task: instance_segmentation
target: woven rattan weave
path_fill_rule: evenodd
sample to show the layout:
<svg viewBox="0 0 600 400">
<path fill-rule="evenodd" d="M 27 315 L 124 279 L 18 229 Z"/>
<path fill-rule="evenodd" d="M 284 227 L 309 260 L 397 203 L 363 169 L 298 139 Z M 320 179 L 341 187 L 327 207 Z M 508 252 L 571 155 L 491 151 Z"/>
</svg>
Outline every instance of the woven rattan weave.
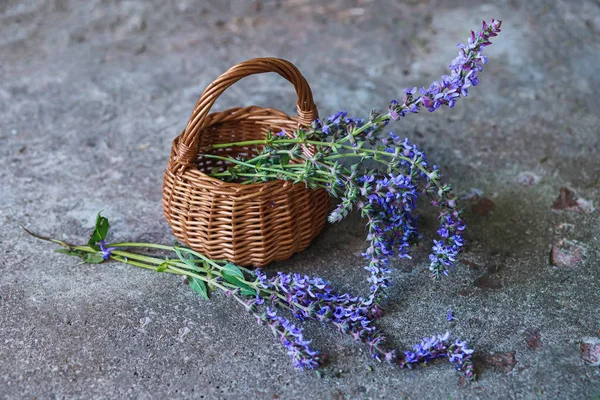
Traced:
<svg viewBox="0 0 600 400">
<path fill-rule="evenodd" d="M 225 259 L 243 266 L 264 266 L 273 261 L 283 260 L 306 248 L 323 227 L 330 204 L 330 197 L 324 189 L 310 190 L 302 183 L 295 184 L 279 180 L 262 183 L 246 184 L 226 182 L 208 175 L 215 167 L 224 168 L 226 164 L 202 157 L 202 153 L 247 157 L 256 154 L 260 149 L 240 146 L 224 149 L 206 150 L 209 145 L 261 139 L 269 132 L 277 133 L 284 129 L 290 134 L 301 126 L 310 125 L 318 116 L 309 85 L 295 66 L 286 60 L 273 58 L 258 58 L 241 63 L 229 69 L 207 87 L 196 105 L 186 128 L 173 142 L 170 158 L 164 177 L 163 190 L 164 213 L 176 237 L 185 244 L 213 259 Z M 211 108 L 218 97 L 231 85 L 246 76 L 274 71 L 293 84 L 297 94 L 297 117 L 291 117 L 278 110 L 254 106 L 230 109 L 209 114 Z"/>
</svg>

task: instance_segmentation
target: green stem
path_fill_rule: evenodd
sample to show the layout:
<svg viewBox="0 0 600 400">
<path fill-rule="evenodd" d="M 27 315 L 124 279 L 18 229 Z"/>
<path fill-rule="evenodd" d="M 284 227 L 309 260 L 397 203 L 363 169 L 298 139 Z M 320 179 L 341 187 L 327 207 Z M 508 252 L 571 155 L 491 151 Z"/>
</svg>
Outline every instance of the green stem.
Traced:
<svg viewBox="0 0 600 400">
<path fill-rule="evenodd" d="M 121 262 L 127 264 L 151 270 L 156 271 L 158 267 L 157 267 L 143 263 L 138 261 L 132 260 L 126 257 L 116 256 L 111 256 L 110 259 Z M 168 271 L 170 270 L 165 270 L 165 272 L 167 272 L 172 273 Z"/>
<path fill-rule="evenodd" d="M 230 163 L 239 165 L 255 169 L 260 169 L 265 171 L 274 172 L 279 174 L 283 174 L 292 177 L 297 177 L 296 175 L 288 172 L 284 170 L 280 170 L 272 168 L 259 166 L 260 167 L 238 160 L 232 158 L 208 154 L 202 154 L 201 157 L 216 159 L 229 162 Z"/>
<path fill-rule="evenodd" d="M 217 174 L 211 174 L 212 177 L 225 177 L 234 176 L 256 178 L 256 177 L 265 178 L 281 179 L 282 178 L 278 175 L 274 174 L 270 174 L 262 175 L 250 173 L 239 173 L 233 174 L 227 171 L 223 171 L 225 172 L 215 173 Z M 254 183 L 249 180 L 248 179 L 249 183 Z M 258 182 L 253 182 L 256 183 Z"/>
<path fill-rule="evenodd" d="M 235 290 L 238 286 L 225 282 L 220 282 L 213 278 L 190 271 L 191 267 L 183 263 L 169 259 L 165 260 L 157 258 L 119 250 L 113 250 L 109 259 L 130 265 L 154 271 L 157 271 L 159 265 L 168 262 L 167 269 L 163 272 L 179 275 L 183 275 L 199 279 L 225 291 Z M 78 246 L 62 241 L 42 236 L 34 233 L 24 227 L 21 227 L 29 234 L 39 239 L 57 244 L 68 249 L 82 251 L 92 253 L 98 253 L 98 251 L 89 246 Z M 271 295 L 273 295 L 281 299 L 280 306 L 292 310 L 286 303 L 287 298 L 279 292 L 270 289 L 266 289 L 259 287 L 257 281 L 248 281 L 245 279 L 241 279 L 242 282 L 258 291 L 266 294 L 265 298 Z M 164 250 L 175 251 L 175 247 L 150 243 L 132 242 L 121 242 L 108 245 L 106 247 L 134 247 L 151 248 Z M 220 270 L 226 269 L 219 262 L 212 260 L 201 254 L 191 249 L 183 247 L 177 247 L 178 250 L 192 254 L 196 256 L 206 263 Z M 297 308 L 309 311 L 309 308 L 296 303 Z M 253 273 L 249 269 L 238 266 L 239 268 L 247 273 Z M 207 274 L 210 272 L 205 270 Z"/>
<path fill-rule="evenodd" d="M 377 155 L 400 159 L 410 163 L 416 167 L 425 174 L 429 175 L 429 171 L 419 163 L 415 163 L 412 158 L 397 154 L 377 150 L 362 148 L 361 147 L 360 151 L 368 154 L 372 154 Z M 323 160 L 329 160 L 347 158 L 365 157 L 365 154 L 355 153 L 347 153 L 343 154 L 337 154 L 329 156 L 323 157 Z M 442 186 L 437 179 L 430 179 L 441 190 Z M 352 146 L 341 145 L 343 146 L 339 146 L 344 149 L 355 150 Z M 374 158 L 369 158 L 375 161 L 389 166 L 389 164 L 382 160 L 372 159 Z M 290 164 L 291 167 L 295 164 Z"/>
<path fill-rule="evenodd" d="M 222 284 L 213 278 L 211 278 L 171 265 L 170 264 L 164 272 L 177 275 L 182 275 L 195 278 L 203 281 L 208 284 L 212 285 L 226 291 L 231 290 L 236 288 L 236 286 L 228 283 Z M 128 257 L 115 255 L 111 255 L 110 259 L 127 264 L 150 270 L 157 271 L 158 267 L 146 264 L 142 262 L 129 260 L 134 258 L 135 254 L 126 252 L 121 253 L 128 253 Z"/>
<path fill-rule="evenodd" d="M 203 281 L 221 289 L 221 290 L 226 291 L 237 288 L 236 286 L 228 283 L 224 283 L 222 284 L 214 279 L 209 279 L 208 277 L 192 272 L 175 267 L 169 266 L 166 271 L 171 270 L 181 275 L 185 275 L 191 277 L 202 280 Z"/>
<path fill-rule="evenodd" d="M 209 146 L 205 150 L 228 147 L 237 146 L 262 145 L 266 145 L 270 141 L 264 140 L 254 140 L 250 141 L 221 144 L 217 144 Z M 408 157 L 387 152 L 365 148 L 361 148 L 360 151 L 364 153 L 396 158 L 412 163 L 412 159 Z M 289 143 L 310 144 L 331 147 L 332 143 L 297 139 L 285 139 L 281 140 L 277 140 L 277 143 Z M 338 154 L 331 156 L 324 157 L 325 160 L 348 157 L 364 157 L 364 155 L 359 153 L 354 153 L 356 150 L 354 147 L 346 145 L 340 145 L 341 149 L 352 150 L 353 153 L 345 154 Z M 226 157 L 216 156 L 212 157 L 221 159 L 226 161 L 235 162 L 251 168 L 257 168 L 248 162 L 243 162 Z M 419 164 L 413 164 L 425 173 L 429 172 Z M 263 168 L 266 170 L 271 170 L 274 172 L 284 172 L 281 170 Z"/>
<path fill-rule="evenodd" d="M 327 142 L 315 141 L 303 139 L 273 139 L 269 140 L 265 139 L 258 139 L 254 140 L 219 144 L 210 145 L 201 149 L 204 156 L 204 152 L 215 149 L 244 146 L 252 146 L 265 145 L 275 141 L 278 144 L 310 144 L 320 146 L 331 146 L 332 142 Z"/>
<path fill-rule="evenodd" d="M 230 157 L 226 157 L 210 154 L 206 154 L 204 153 L 200 156 L 203 158 L 215 159 L 217 160 L 226 161 L 226 162 L 244 166 L 249 167 L 254 167 L 254 166 L 243 161 L 239 160 Z"/>
<path fill-rule="evenodd" d="M 140 242 L 118 242 L 116 243 L 111 243 L 110 245 L 106 245 L 106 247 L 137 247 L 152 248 L 156 249 L 174 251 L 174 246 L 161 245 L 157 244 Z"/>
<path fill-rule="evenodd" d="M 354 137 L 368 128 L 372 127 L 376 127 L 379 123 L 383 122 L 387 119 L 390 119 L 390 113 L 383 115 L 372 121 L 370 121 L 364 125 L 359 128 L 355 128 L 351 133 L 352 137 Z M 343 138 L 337 143 L 343 143 L 348 141 L 349 137 L 347 136 Z"/>
<path fill-rule="evenodd" d="M 294 143 L 297 144 L 311 144 L 319 146 L 331 146 L 332 143 L 328 142 L 324 142 L 301 139 L 260 139 L 256 140 L 244 141 L 238 142 L 214 144 L 203 148 L 202 151 L 207 151 L 213 149 L 226 148 L 240 146 L 250 146 L 265 145 L 272 141 L 275 141 L 280 144 Z M 390 114 L 388 113 L 379 117 L 373 121 L 371 121 L 359 128 L 352 130 L 352 136 L 355 136 L 363 131 L 384 121 L 390 118 Z"/>
<path fill-rule="evenodd" d="M 255 178 L 266 178 L 281 179 L 281 175 L 272 174 L 268 174 L 264 175 L 256 173 L 232 173 L 228 171 L 225 171 L 214 174 L 211 174 L 211 176 L 216 177 L 224 177 L 235 176 Z M 294 178 L 294 180 L 302 179 L 302 175 L 287 171 L 283 170 L 271 169 L 279 173 L 283 173 L 287 176 Z M 299 164 L 295 165 L 292 164 L 283 166 L 289 169 L 304 169 L 304 164 Z M 328 183 L 330 182 L 330 180 L 321 178 L 311 177 L 310 180 L 319 182 Z M 253 183 L 251 179 L 243 182 Z M 260 169 L 267 170 L 267 168 L 260 167 Z M 252 168 L 256 170 L 256 167 L 252 166 Z M 291 168 L 292 165 L 295 168 Z M 317 169 L 315 172 L 319 172 Z"/>
<path fill-rule="evenodd" d="M 182 262 L 172 259 L 162 259 L 138 254 L 119 250 L 113 250 L 112 254 L 134 260 L 141 261 L 156 265 L 160 265 L 166 263 L 174 266 L 186 268 L 192 268 L 189 266 Z M 205 262 L 203 261 L 189 260 L 192 262 L 203 263 Z"/>
<path fill-rule="evenodd" d="M 174 253 L 176 249 L 186 253 L 192 254 L 208 264 L 210 264 L 220 270 L 224 269 L 224 266 L 218 263 L 228 263 L 225 261 L 215 261 L 208 258 L 200 253 L 186 247 L 179 247 L 140 242 L 118 242 L 116 243 L 107 244 L 106 247 L 127 247 L 150 248 L 170 251 Z M 88 251 L 90 250 L 94 252 L 96 251 L 87 246 L 70 246 L 74 249 Z M 250 270 L 243 267 L 238 266 L 242 271 L 251 272 Z M 165 261 L 154 257 L 155 262 L 161 261 L 161 263 Z M 128 253 L 132 255 L 136 253 Z M 129 252 L 122 252 L 123 254 Z"/>
<path fill-rule="evenodd" d="M 222 284 L 217 281 L 190 271 L 188 266 L 184 263 L 180 263 L 174 260 L 166 260 L 124 251 L 114 250 L 110 258 L 120 262 L 156 271 L 158 267 L 139 262 L 145 260 L 150 263 L 159 265 L 165 262 L 170 263 L 164 272 L 172 273 L 180 275 L 184 275 L 200 279 L 226 291 L 238 288 L 237 286 L 227 283 Z M 286 297 L 280 293 L 276 291 L 259 287 L 256 282 L 243 279 L 242 282 L 260 292 L 266 293 L 268 295 L 272 294 L 284 301 L 287 301 Z M 112 247 L 124 247 L 123 244 L 127 244 L 127 247 L 150 247 L 168 249 L 173 250 L 173 247 L 159 245 L 155 245 L 148 243 L 132 243 L 128 242 L 108 245 Z M 193 254 L 201 258 L 203 262 L 207 262 L 220 270 L 224 270 L 224 267 L 210 259 L 199 253 L 187 248 L 181 247 L 179 250 Z M 97 252 L 88 246 L 75 246 L 74 249 L 92 252 Z M 307 307 L 297 304 L 296 307 L 304 310 L 309 311 Z M 245 268 L 239 266 L 237 267 L 248 272 L 252 272 Z"/>
<path fill-rule="evenodd" d="M 156 266 L 168 262 L 167 268 L 164 272 L 192 277 L 199 279 L 205 282 L 225 290 L 236 289 L 235 285 L 227 283 L 221 284 L 213 278 L 201 275 L 195 272 L 190 271 L 191 267 L 181 262 L 171 259 L 165 260 L 153 257 L 138 254 L 125 251 L 113 250 L 110 259 L 127 264 L 155 271 L 159 268 Z M 69 248 L 76 250 L 84 251 L 92 253 L 98 252 L 89 246 L 72 246 Z M 168 246 L 154 245 L 151 247 L 160 247 L 167 248 Z M 147 245 L 147 243 L 138 243 L 141 245 Z M 147 263 L 156 264 L 151 266 Z M 147 246 L 136 246 L 139 247 L 149 247 Z M 127 243 L 131 245 L 136 243 Z"/>
<path fill-rule="evenodd" d="M 335 143 L 300 139 L 286 139 L 264 139 L 218 144 L 214 144 L 203 149 L 204 152 L 212 149 L 225 148 L 239 146 L 247 146 L 266 145 L 274 141 L 279 144 L 309 144 L 319 146 L 332 147 Z M 410 162 L 425 174 L 429 175 L 429 171 L 421 165 L 414 163 L 410 158 L 396 154 L 369 149 L 361 148 L 360 151 L 364 153 L 396 158 Z M 354 147 L 340 144 L 346 142 L 348 138 L 343 138 L 337 145 L 343 149 L 350 150 L 354 152 L 347 155 L 338 154 L 331 156 L 324 157 L 325 160 L 337 159 L 347 157 L 364 157 L 364 154 L 355 153 L 356 149 Z M 368 123 L 352 131 L 352 136 L 355 136 L 369 128 L 375 126 L 391 117 L 389 112 Z M 252 168 L 256 168 L 250 163 L 259 157 L 264 158 L 265 153 L 246 162 L 239 162 L 239 164 Z M 204 155 L 232 162 L 235 160 L 224 157 L 209 155 Z M 286 173 L 285 171 L 268 168 L 263 168 L 264 170 L 279 173 Z M 435 179 L 430 179 L 440 190 L 443 186 Z M 377 160 L 383 163 L 383 161 Z"/>
</svg>

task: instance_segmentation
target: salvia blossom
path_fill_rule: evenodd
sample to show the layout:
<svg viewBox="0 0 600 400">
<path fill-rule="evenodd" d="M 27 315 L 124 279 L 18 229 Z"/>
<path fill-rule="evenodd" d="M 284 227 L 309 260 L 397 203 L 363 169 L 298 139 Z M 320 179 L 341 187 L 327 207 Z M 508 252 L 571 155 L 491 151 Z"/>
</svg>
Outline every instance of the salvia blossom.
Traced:
<svg viewBox="0 0 600 400">
<path fill-rule="evenodd" d="M 411 368 L 417 364 L 427 363 L 438 358 L 446 358 L 453 364 L 455 364 L 457 370 L 463 371 L 466 377 L 470 378 L 474 378 L 474 366 L 471 357 L 474 350 L 467 347 L 466 342 L 457 339 L 453 343 L 450 339 L 450 333 L 446 332 L 445 334 L 423 339 L 421 343 L 414 346 L 412 351 L 404 351 L 404 357 L 399 362 L 400 367 L 405 368 Z"/>
<path fill-rule="evenodd" d="M 391 118 L 396 120 L 405 116 L 408 112 L 417 113 L 422 105 L 431 112 L 443 105 L 454 107 L 457 99 L 468 95 L 468 89 L 472 86 L 477 86 L 479 82 L 477 73 L 483 71 L 483 65 L 487 63 L 487 57 L 482 54 L 482 50 L 491 44 L 490 38 L 495 37 L 500 32 L 501 22 L 492 19 L 489 25 L 484 21 L 480 33 L 471 31 L 467 45 L 459 44 L 459 54 L 449 66 L 451 74 L 442 76 L 441 81 L 434 81 L 428 89 L 422 88 L 417 92 L 416 88 L 406 89 L 402 103 L 392 99 L 389 108 Z"/>
<path fill-rule="evenodd" d="M 453 310 L 451 309 L 449 309 L 447 313 L 447 314 L 446 318 L 448 322 L 450 322 L 456 320 L 455 316 L 454 318 Z"/>
<path fill-rule="evenodd" d="M 275 304 L 279 304 L 290 310 L 298 320 L 313 319 L 323 322 L 330 323 L 342 334 L 349 335 L 356 341 L 368 344 L 372 354 L 377 355 L 378 345 L 383 342 L 384 337 L 374 325 L 374 320 L 382 315 L 378 307 L 369 307 L 368 300 L 345 293 L 341 294 L 335 292 L 332 286 L 321 278 L 304 276 L 297 274 L 286 274 L 279 272 L 269 279 L 261 270 L 255 270 L 257 281 L 259 288 L 270 290 L 272 294 L 268 298 Z M 275 292 L 283 294 L 283 298 L 276 296 Z"/>
<path fill-rule="evenodd" d="M 314 369 L 320 365 L 322 357 L 318 350 L 314 350 L 309 346 L 310 341 L 306 340 L 302 334 L 302 328 L 297 327 L 284 317 L 278 316 L 275 309 L 267 307 L 266 311 L 258 319 L 259 323 L 267 323 L 275 337 L 283 344 L 292 360 L 294 367 L 300 369 Z"/>
<path fill-rule="evenodd" d="M 99 247 L 102 255 L 103 260 L 105 260 L 109 259 L 111 255 L 113 250 L 116 248 L 112 247 L 107 248 L 104 240 L 101 240 L 98 244 Z"/>
<path fill-rule="evenodd" d="M 453 343 L 449 342 L 450 334 L 426 338 L 411 351 L 404 352 L 404 356 L 399 356 L 397 350 L 385 348 L 386 338 L 375 324 L 375 320 L 381 316 L 378 306 L 369 308 L 367 299 L 344 294 L 336 293 L 329 283 L 320 278 L 297 274 L 287 274 L 280 272 L 269 278 L 262 270 L 258 269 L 252 273 L 256 279 L 257 287 L 271 293 L 268 298 L 274 306 L 290 310 L 298 320 L 313 319 L 334 325 L 341 334 L 349 335 L 354 341 L 368 345 L 371 358 L 393 364 L 397 364 L 403 368 L 430 361 L 437 358 L 446 358 L 470 378 L 474 377 L 471 356 L 473 350 L 468 348 L 465 342 L 457 340 Z M 289 323 L 279 319 L 271 308 L 267 308 L 267 312 L 262 314 L 258 321 L 280 321 L 269 323 L 273 330 L 273 323 L 279 329 L 276 333 L 286 348 L 296 367 L 312 369 L 323 361 L 323 355 L 317 351 L 305 347 L 310 343 Z M 254 312 L 253 308 L 257 303 L 255 298 L 247 301 L 248 309 Z M 291 331 L 286 333 L 285 329 Z"/>
<path fill-rule="evenodd" d="M 371 243 L 364 255 L 370 261 L 366 269 L 371 272 L 371 289 L 374 294 L 389 285 L 386 267 L 389 257 L 395 255 L 401 258 L 408 257 L 407 250 L 411 239 L 418 236 L 414 214 L 415 200 L 418 195 L 416 177 L 409 175 L 391 175 L 387 178 L 379 179 L 371 186 L 375 178 L 372 173 L 358 177 L 358 182 L 363 184 L 360 193 L 367 197 L 368 202 L 361 200 L 358 204 L 372 206 L 365 213 L 369 220 L 368 226 L 369 232 L 367 239 Z M 483 48 L 491 44 L 489 39 L 496 36 L 500 31 L 501 21 L 492 20 L 489 26 L 484 20 L 481 32 L 476 33 L 472 31 L 467 46 L 459 44 L 460 52 L 450 65 L 451 74 L 443 76 L 441 80 L 433 82 L 428 89 L 422 88 L 418 91 L 416 87 L 405 89 L 402 103 L 392 100 L 388 109 L 390 118 L 396 120 L 410 112 L 417 113 L 422 104 L 430 113 L 444 104 L 452 108 L 459 97 L 467 96 L 469 87 L 478 85 L 477 72 L 482 71 L 487 59 L 482 53 Z M 447 275 L 464 243 L 462 234 L 465 228 L 454 200 L 444 195 L 450 191 L 441 188 L 440 199 L 432 203 L 441 209 L 439 234 L 442 240 L 435 240 L 430 257 L 432 276 Z M 416 164 L 427 168 L 426 156 L 406 139 L 401 144 L 398 136 L 392 132 L 381 142 L 385 145 L 391 141 L 395 146 L 385 150 L 393 153 L 399 147 L 402 154 L 414 160 L 413 169 Z M 340 132 L 340 126 L 343 118 L 349 121 L 356 121 L 340 111 L 319 124 L 328 131 Z M 330 221 L 337 221 L 344 217 L 351 208 L 352 197 L 346 195 L 339 206 L 330 214 Z M 439 176 L 435 165 L 432 174 L 426 176 L 427 181 Z M 404 166 L 409 163 L 404 159 L 400 164 Z M 386 190 L 392 182 L 391 190 Z"/>
</svg>

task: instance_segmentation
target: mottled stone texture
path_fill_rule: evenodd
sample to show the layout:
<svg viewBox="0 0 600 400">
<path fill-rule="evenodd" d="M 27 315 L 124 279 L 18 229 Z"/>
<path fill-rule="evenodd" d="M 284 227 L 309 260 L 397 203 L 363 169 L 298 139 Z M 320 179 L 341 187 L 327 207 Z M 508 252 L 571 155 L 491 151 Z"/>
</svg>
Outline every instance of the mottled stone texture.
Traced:
<svg viewBox="0 0 600 400">
<path fill-rule="evenodd" d="M 580 342 L 600 336 L 599 294 L 600 213 L 552 212 L 552 204 L 564 186 L 597 205 L 600 201 L 599 37 L 600 5 L 595 0 L 419 1 L 157 1 L 149 2 L 7 0 L 0 2 L 0 374 L 0 398 L 102 398 L 421 399 L 594 398 L 600 394 L 600 370 L 583 362 Z M 257 56 L 280 56 L 296 62 L 311 84 L 322 115 L 344 108 L 363 117 L 374 107 L 383 108 L 407 86 L 426 85 L 441 75 L 470 30 L 491 17 L 503 20 L 503 33 L 487 51 L 490 60 L 477 87 L 454 108 L 409 117 L 391 127 L 423 147 L 460 194 L 479 189 L 494 206 L 491 213 L 473 213 L 477 199 L 464 201 L 469 220 L 467 261 L 441 283 L 431 282 L 425 270 L 435 217 L 426 207 L 421 218 L 425 235 L 412 260 L 398 264 L 392 296 L 380 325 L 401 349 L 425 336 L 451 329 L 477 348 L 479 381 L 466 385 L 447 362 L 407 372 L 369 360 L 366 349 L 313 322 L 306 329 L 315 346 L 333 355 L 322 376 L 294 371 L 280 346 L 230 299 L 218 294 L 205 303 L 178 279 L 116 264 L 86 266 L 25 235 L 19 224 L 72 241 L 84 241 L 96 212 L 102 209 L 114 224 L 113 238 L 170 243 L 174 239 L 160 209 L 161 181 L 172 138 L 182 130 L 202 89 L 233 63 Z M 308 250 L 271 268 L 321 275 L 342 289 L 363 295 L 367 289 L 360 252 L 364 247 L 363 223 L 356 217 L 326 229 Z M 218 102 L 217 108 L 255 104 L 294 111 L 294 90 L 277 76 L 256 76 L 232 87 Z M 550 245 L 577 241 L 587 255 L 572 268 L 554 267 L 549 260 Z M 510 368 L 497 367 L 500 355 L 510 355 Z M 444 317 L 451 307 L 457 319 L 451 326 Z"/>
</svg>

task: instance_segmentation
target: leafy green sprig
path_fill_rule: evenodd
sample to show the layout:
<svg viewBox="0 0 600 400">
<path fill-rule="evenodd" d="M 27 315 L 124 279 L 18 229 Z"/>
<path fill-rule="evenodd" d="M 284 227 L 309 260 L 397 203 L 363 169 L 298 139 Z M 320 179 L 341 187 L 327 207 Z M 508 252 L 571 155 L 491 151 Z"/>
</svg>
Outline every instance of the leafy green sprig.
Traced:
<svg viewBox="0 0 600 400">
<path fill-rule="evenodd" d="M 372 322 L 383 314 L 377 307 L 369 308 L 362 298 L 336 293 L 330 285 L 321 278 L 279 273 L 269 278 L 259 270 L 252 271 L 229 262 L 212 260 L 193 250 L 177 244 L 170 246 L 147 243 L 122 242 L 105 244 L 109 228 L 108 219 L 98 214 L 94 230 L 86 245 L 75 245 L 62 241 L 38 235 L 24 228 L 30 235 L 62 246 L 57 252 L 81 258 L 84 263 L 97 264 L 112 260 L 158 272 L 184 276 L 189 286 L 204 299 L 208 299 L 213 290 L 220 290 L 237 301 L 262 324 L 267 324 L 274 335 L 286 349 L 295 367 L 302 369 L 313 369 L 322 365 L 325 360 L 324 355 L 310 346 L 310 341 L 305 339 L 300 328 L 278 314 L 276 309 L 288 310 L 298 320 L 311 319 L 331 323 L 342 334 L 350 335 L 355 341 L 368 344 L 371 355 L 375 359 L 397 365 L 401 368 L 409 368 L 435 358 L 446 357 L 468 376 L 472 377 L 471 351 L 461 342 L 452 347 L 448 341 L 444 346 L 436 346 L 436 353 L 413 354 L 408 351 L 404 357 L 395 350 L 386 349 L 385 337 Z M 144 248 L 171 252 L 174 258 L 140 254 L 128 249 Z M 262 305 L 266 306 L 262 313 L 257 309 Z"/>
</svg>

